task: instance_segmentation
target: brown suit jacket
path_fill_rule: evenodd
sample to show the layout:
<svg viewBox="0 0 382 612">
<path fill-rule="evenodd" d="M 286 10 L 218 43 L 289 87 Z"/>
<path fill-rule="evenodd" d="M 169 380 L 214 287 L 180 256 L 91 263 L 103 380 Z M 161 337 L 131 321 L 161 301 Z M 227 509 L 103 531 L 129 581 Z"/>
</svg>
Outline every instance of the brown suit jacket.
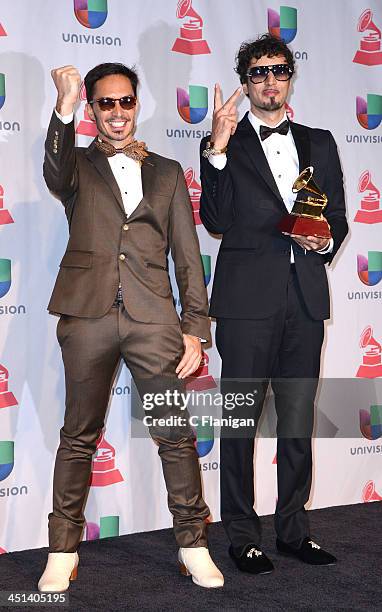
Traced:
<svg viewBox="0 0 382 612">
<path fill-rule="evenodd" d="M 78 317 L 99 318 L 106 314 L 113 304 L 120 281 L 122 285 L 124 306 L 133 319 L 145 323 L 173 324 L 180 321 L 174 305 L 168 271 L 167 257 L 170 250 L 175 266 L 175 272 L 182 306 L 181 321 L 182 332 L 210 340 L 207 297 L 197 235 L 195 230 L 188 193 L 181 166 L 176 162 L 151 152 L 142 165 L 143 198 L 133 213 L 127 218 L 118 186 L 105 155 L 98 150 L 93 141 L 88 148 L 75 147 L 74 121 L 66 126 L 53 112 L 45 144 L 44 177 L 48 187 L 63 203 L 69 225 L 70 236 L 48 307 L 49 311 Z"/>
</svg>

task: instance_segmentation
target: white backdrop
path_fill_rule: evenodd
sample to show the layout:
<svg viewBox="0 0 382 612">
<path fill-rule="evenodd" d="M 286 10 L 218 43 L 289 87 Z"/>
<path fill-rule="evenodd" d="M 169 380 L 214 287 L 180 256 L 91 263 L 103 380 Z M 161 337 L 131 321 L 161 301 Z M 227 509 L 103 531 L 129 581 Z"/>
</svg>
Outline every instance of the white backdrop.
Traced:
<svg viewBox="0 0 382 612">
<path fill-rule="evenodd" d="M 379 195 L 382 179 L 379 153 L 382 140 L 382 61 L 381 48 L 382 8 L 378 0 L 350 0 L 290 1 L 287 8 L 272 0 L 193 0 L 191 15 L 177 17 L 177 0 L 129 2 L 122 0 L 63 0 L 57 2 L 14 0 L 0 4 L 0 467 L 0 552 L 47 545 L 47 515 L 51 508 L 52 471 L 64 409 L 64 378 L 59 349 L 55 336 L 56 319 L 45 310 L 67 241 L 67 227 L 62 206 L 49 195 L 42 178 L 43 145 L 56 94 L 49 72 L 54 67 L 74 63 L 84 76 L 91 67 L 103 61 L 119 61 L 136 66 L 141 80 L 138 138 L 145 140 L 151 149 L 180 161 L 187 173 L 202 254 L 213 275 L 219 242 L 198 223 L 199 169 L 198 152 L 200 137 L 210 130 L 214 82 L 219 81 L 227 98 L 239 84 L 233 69 L 235 54 L 241 42 L 280 25 L 282 36 L 288 36 L 298 64 L 289 102 L 292 120 L 332 130 L 337 142 L 344 170 L 350 233 L 329 275 L 332 295 L 333 319 L 327 323 L 322 373 L 326 379 L 341 379 L 337 391 L 319 404 L 328 437 L 339 427 L 336 438 L 314 440 L 315 469 L 310 508 L 382 499 L 381 455 L 382 411 L 376 385 L 382 375 L 381 358 L 381 240 L 382 215 Z M 133 439 L 130 434 L 130 376 L 124 366 L 115 382 L 105 433 L 94 462 L 93 481 L 86 510 L 88 539 L 171 526 L 159 458 L 151 439 Z M 276 494 L 275 440 L 260 438 L 256 448 L 256 508 L 260 514 L 274 513 Z M 219 520 L 219 463 L 218 440 L 211 435 L 208 441 L 199 440 L 200 460 L 206 498 L 214 520 Z M 209 105 L 201 122 L 188 123 L 177 110 L 177 87 L 188 94 L 190 85 L 202 87 Z M 77 110 L 78 144 L 89 145 L 94 127 L 85 119 L 83 101 Z M 219 377 L 220 363 L 214 346 L 205 357 L 209 362 L 200 376 Z M 370 379 L 359 393 L 352 385 L 362 377 Z M 361 333 L 369 325 L 372 332 L 365 335 L 364 347 L 359 346 Z M 76 4 L 89 5 L 90 13 L 75 11 Z M 241 102 L 240 115 L 247 110 L 247 100 Z M 336 423 L 330 408 L 341 415 Z"/>
</svg>

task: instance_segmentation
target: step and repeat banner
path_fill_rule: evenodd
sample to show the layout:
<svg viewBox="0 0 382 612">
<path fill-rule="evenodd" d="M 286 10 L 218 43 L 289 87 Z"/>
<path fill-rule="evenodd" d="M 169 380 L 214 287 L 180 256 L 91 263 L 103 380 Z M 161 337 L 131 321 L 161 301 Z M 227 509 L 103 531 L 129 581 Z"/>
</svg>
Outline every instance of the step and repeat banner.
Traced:
<svg viewBox="0 0 382 612">
<path fill-rule="evenodd" d="M 220 82 L 226 99 L 240 83 L 234 71 L 235 55 L 241 43 L 268 31 L 284 38 L 292 49 L 298 66 L 287 108 L 290 120 L 331 130 L 337 142 L 344 171 L 350 233 L 329 273 L 333 318 L 327 323 L 320 390 L 317 403 L 319 432 L 314 441 L 315 469 L 310 508 L 382 500 L 382 405 L 378 385 L 382 377 L 381 345 L 382 341 L 382 208 L 381 204 L 382 174 L 380 159 L 382 143 L 382 6 L 378 0 L 289 0 L 287 7 L 274 0 L 178 0 L 127 2 L 123 0 L 3 0 L 0 13 L 0 552 L 47 546 L 47 515 L 51 508 L 53 466 L 64 414 L 64 373 L 55 333 L 57 320 L 46 308 L 69 233 L 62 205 L 50 195 L 42 179 L 43 145 L 55 98 L 55 89 L 50 74 L 52 68 L 73 63 L 83 75 L 100 62 L 117 61 L 136 67 L 141 81 L 137 137 L 158 153 L 179 160 L 184 169 L 203 260 L 206 286 L 210 292 L 220 240 L 208 234 L 200 222 L 199 141 L 211 128 L 214 82 Z M 84 536 L 87 540 L 171 526 L 160 462 L 151 439 L 131 435 L 131 383 L 129 371 L 122 365 L 113 385 L 107 423 L 94 457 Z M 212 520 L 219 520 L 219 430 L 212 425 L 196 430 L 201 473 Z M 275 454 L 276 440 L 270 435 L 257 438 L 256 451 L 256 508 L 260 514 L 273 514 L 277 495 Z M 219 389 L 220 360 L 214 345 L 205 351 L 203 364 L 191 388 L 194 393 Z M 76 114 L 77 144 L 87 147 L 95 134 L 94 125 L 86 115 L 83 91 Z M 273 404 L 270 396 L 263 425 L 265 431 L 272 427 Z M 246 98 L 238 106 L 241 117 L 249 106 Z"/>
</svg>

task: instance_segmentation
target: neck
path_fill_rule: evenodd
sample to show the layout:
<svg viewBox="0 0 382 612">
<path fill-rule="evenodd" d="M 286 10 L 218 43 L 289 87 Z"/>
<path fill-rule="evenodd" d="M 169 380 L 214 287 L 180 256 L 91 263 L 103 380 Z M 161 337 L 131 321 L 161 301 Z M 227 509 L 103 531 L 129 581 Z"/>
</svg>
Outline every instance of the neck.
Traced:
<svg viewBox="0 0 382 612">
<path fill-rule="evenodd" d="M 99 133 L 98 136 L 101 140 L 102 141 L 107 143 L 111 145 L 116 149 L 121 149 L 125 147 L 127 145 L 133 142 L 134 138 L 133 136 L 129 136 L 129 137 L 125 139 L 120 141 L 118 140 L 111 139 Z"/>
<path fill-rule="evenodd" d="M 274 110 L 267 110 L 252 106 L 251 104 L 251 111 L 256 117 L 270 126 L 273 127 L 277 125 L 283 117 L 285 113 L 285 106 L 283 105 L 280 109 Z"/>
</svg>

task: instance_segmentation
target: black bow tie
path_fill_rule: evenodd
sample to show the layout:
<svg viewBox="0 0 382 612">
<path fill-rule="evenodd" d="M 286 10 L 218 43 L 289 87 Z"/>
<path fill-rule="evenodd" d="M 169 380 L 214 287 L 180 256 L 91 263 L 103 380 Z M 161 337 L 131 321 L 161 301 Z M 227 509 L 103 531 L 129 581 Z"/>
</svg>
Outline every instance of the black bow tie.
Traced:
<svg viewBox="0 0 382 612">
<path fill-rule="evenodd" d="M 274 128 L 264 125 L 260 125 L 260 137 L 261 141 L 263 141 L 267 138 L 274 133 L 278 133 L 282 135 L 286 135 L 288 133 L 289 129 L 289 122 L 290 121 L 286 120 L 283 122 L 278 126 Z"/>
</svg>

